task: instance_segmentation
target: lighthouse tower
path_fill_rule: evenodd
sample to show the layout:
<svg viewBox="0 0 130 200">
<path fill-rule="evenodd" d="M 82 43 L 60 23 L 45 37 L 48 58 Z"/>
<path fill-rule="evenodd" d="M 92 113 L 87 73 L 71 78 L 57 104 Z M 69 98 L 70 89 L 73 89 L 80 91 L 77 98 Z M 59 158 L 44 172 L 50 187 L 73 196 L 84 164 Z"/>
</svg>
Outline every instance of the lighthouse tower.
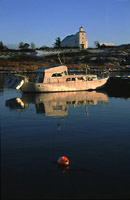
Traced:
<svg viewBox="0 0 130 200">
<path fill-rule="evenodd" d="M 88 48 L 88 40 L 86 38 L 86 32 L 85 32 L 83 27 L 81 26 L 79 29 L 78 36 L 79 34 L 79 47 L 82 49 L 84 49 Z"/>
</svg>

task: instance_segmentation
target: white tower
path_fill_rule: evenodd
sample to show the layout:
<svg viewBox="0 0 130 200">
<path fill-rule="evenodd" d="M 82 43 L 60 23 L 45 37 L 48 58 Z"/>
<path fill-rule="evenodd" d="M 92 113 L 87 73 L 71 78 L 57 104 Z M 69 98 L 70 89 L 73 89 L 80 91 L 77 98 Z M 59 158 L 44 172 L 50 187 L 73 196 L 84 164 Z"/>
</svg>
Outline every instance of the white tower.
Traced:
<svg viewBox="0 0 130 200">
<path fill-rule="evenodd" d="M 79 29 L 78 35 L 79 33 L 79 46 L 81 49 L 85 49 L 88 48 L 88 40 L 86 38 L 86 32 L 85 32 L 83 27 L 81 26 Z"/>
<path fill-rule="evenodd" d="M 79 32 L 85 31 L 84 30 L 84 28 L 82 26 L 79 28 Z"/>
</svg>

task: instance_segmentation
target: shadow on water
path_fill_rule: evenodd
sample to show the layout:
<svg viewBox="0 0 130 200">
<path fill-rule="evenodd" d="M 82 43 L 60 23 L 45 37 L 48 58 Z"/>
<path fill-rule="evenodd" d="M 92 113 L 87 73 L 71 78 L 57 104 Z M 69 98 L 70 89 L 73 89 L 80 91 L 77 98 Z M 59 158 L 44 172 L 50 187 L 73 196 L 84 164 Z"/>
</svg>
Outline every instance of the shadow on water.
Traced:
<svg viewBox="0 0 130 200">
<path fill-rule="evenodd" d="M 113 77 L 112 77 L 110 77 L 105 87 L 99 91 L 106 93 L 109 97 L 126 98 L 130 98 L 130 78 Z"/>
<path fill-rule="evenodd" d="M 4 89 L 4 82 L 5 76 L 0 74 L 0 95 L 3 93 Z"/>
</svg>

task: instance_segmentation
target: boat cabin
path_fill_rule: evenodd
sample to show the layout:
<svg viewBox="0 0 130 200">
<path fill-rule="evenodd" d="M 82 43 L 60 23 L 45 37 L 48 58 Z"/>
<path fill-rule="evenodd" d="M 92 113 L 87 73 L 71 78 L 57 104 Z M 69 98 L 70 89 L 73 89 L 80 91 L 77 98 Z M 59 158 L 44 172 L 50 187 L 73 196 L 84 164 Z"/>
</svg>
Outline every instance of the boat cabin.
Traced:
<svg viewBox="0 0 130 200">
<path fill-rule="evenodd" d="M 36 72 L 35 83 L 44 83 L 42 82 L 46 83 L 50 82 L 50 79 L 52 80 L 54 80 L 50 78 L 62 77 L 60 78 L 62 78 L 66 75 L 68 75 L 68 71 L 66 66 L 62 65 L 55 65 L 51 66 L 40 68 L 35 71 Z"/>
<path fill-rule="evenodd" d="M 36 71 L 35 83 L 53 83 L 68 82 L 87 81 L 91 81 L 95 79 L 97 79 L 97 75 L 68 75 L 68 70 L 66 66 L 62 65 L 54 65 L 52 66 L 44 67 L 36 70 L 35 73 Z"/>
</svg>

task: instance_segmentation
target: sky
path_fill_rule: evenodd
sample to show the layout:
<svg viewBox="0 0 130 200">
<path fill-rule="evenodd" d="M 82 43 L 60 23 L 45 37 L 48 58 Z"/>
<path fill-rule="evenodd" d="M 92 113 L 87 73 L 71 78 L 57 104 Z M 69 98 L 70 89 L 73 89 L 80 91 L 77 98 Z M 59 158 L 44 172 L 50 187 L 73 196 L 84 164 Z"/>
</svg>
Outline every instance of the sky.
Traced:
<svg viewBox="0 0 130 200">
<path fill-rule="evenodd" d="M 130 43 L 130 0 L 0 0 L 0 40 L 5 44 L 19 44 L 21 41 L 25 43 L 26 42 L 30 44 L 32 41 L 37 47 L 46 46 L 52 47 L 57 37 L 60 37 L 62 41 L 67 35 L 76 34 L 82 25 L 86 32 L 88 41 L 88 47 L 94 47 L 94 41 L 105 42 L 112 42 L 116 45 L 126 44 Z"/>
</svg>

